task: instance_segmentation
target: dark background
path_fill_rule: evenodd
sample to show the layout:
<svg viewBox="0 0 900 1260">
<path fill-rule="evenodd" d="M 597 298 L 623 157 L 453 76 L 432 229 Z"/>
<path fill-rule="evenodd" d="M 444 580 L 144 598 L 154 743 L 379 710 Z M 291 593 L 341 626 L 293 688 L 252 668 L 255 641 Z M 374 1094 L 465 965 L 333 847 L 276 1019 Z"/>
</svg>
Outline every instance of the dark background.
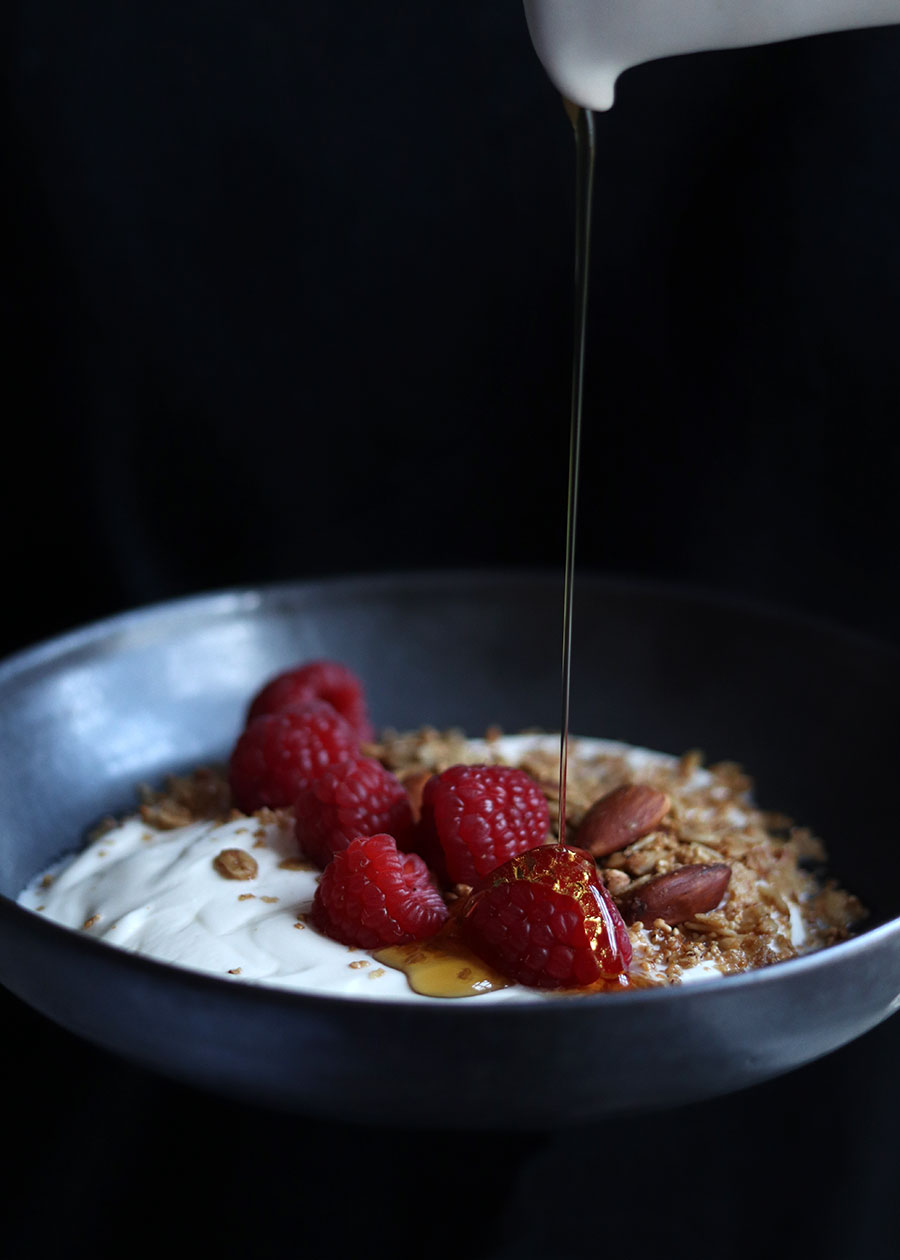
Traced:
<svg viewBox="0 0 900 1260">
<path fill-rule="evenodd" d="M 571 128 L 531 49 L 519 5 L 323 4 L 31 2 L 5 9 L 3 298 L 6 316 L 3 652 L 121 608 L 214 587 L 329 574 L 420 567 L 562 564 L 571 326 L 573 169 Z M 896 418 L 900 401 L 900 30 L 888 29 L 658 63 L 625 74 L 614 110 L 600 121 L 579 565 L 719 589 L 816 614 L 896 642 L 900 636 Z M 5 1224 L 14 1255 L 34 1246 L 35 1226 L 57 1202 L 68 1254 L 96 1253 L 140 1232 L 164 1246 L 182 1209 L 181 1245 L 213 1240 L 220 1252 L 340 1245 L 379 1254 L 570 1255 L 621 1250 L 684 1256 L 716 1238 L 738 1256 L 791 1245 L 799 1255 L 879 1260 L 898 1251 L 896 1029 L 891 1023 L 822 1063 L 736 1098 L 575 1136 L 457 1137 L 364 1131 L 268 1115 L 165 1084 L 74 1042 L 6 998 L 7 1045 L 23 1107 Z M 394 1204 L 364 1188 L 392 1184 Z M 347 1219 L 348 1184 L 360 1215 Z"/>
</svg>

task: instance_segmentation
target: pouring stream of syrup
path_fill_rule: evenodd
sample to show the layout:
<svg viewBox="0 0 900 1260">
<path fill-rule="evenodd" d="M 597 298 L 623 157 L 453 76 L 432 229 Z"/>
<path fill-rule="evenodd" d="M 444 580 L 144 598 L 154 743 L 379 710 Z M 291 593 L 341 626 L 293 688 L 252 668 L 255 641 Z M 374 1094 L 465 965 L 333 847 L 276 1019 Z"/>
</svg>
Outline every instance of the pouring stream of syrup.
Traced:
<svg viewBox="0 0 900 1260">
<path fill-rule="evenodd" d="M 562 662 L 562 708 L 560 729 L 559 788 L 559 846 L 565 846 L 569 722 L 570 717 L 573 595 L 581 433 L 584 389 L 586 332 L 588 303 L 590 247 L 595 149 L 595 126 L 593 114 L 590 110 L 567 104 L 566 108 L 574 127 L 576 147 L 575 249 L 575 289 L 573 337 L 572 382 L 564 582 Z"/>
</svg>

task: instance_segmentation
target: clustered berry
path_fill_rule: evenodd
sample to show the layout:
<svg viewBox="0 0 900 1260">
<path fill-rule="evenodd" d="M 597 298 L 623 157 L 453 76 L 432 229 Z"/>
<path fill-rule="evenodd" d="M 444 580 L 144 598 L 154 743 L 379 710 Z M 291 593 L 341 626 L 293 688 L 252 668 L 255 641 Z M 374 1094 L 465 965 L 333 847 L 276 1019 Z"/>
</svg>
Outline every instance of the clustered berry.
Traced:
<svg viewBox="0 0 900 1260">
<path fill-rule="evenodd" d="M 360 836 L 335 855 L 323 873 L 315 898 L 312 915 L 313 924 L 326 934 L 344 943 L 371 949 L 423 939 L 434 935 L 448 917 L 447 907 L 423 860 L 415 854 L 400 854 L 393 838 L 385 833 L 368 837 Z"/>
<path fill-rule="evenodd" d="M 325 660 L 317 660 L 278 675 L 266 684 L 252 700 L 248 713 L 248 722 L 262 715 L 281 712 L 315 700 L 327 702 L 350 724 L 361 742 L 372 740 L 373 734 L 362 684 L 353 672 L 341 663 Z"/>
<path fill-rule="evenodd" d="M 456 765 L 429 779 L 424 788 L 421 815 L 415 846 L 434 869 L 452 883 L 475 884 L 503 862 L 517 854 L 544 843 L 549 829 L 549 811 L 545 796 L 533 779 L 519 768 L 492 765 Z"/>
<path fill-rule="evenodd" d="M 495 869 L 483 887 L 473 893 L 466 905 L 462 922 L 462 937 L 482 957 L 503 974 L 524 985 L 546 988 L 585 987 L 599 980 L 613 980 L 627 969 L 632 955 L 630 937 L 614 902 L 598 875 L 595 861 L 582 850 L 553 845 L 527 850 Z"/>
<path fill-rule="evenodd" d="M 323 868 L 310 917 L 316 929 L 346 944 L 371 949 L 432 938 L 449 918 L 441 887 L 469 885 L 473 888 L 458 918 L 460 935 L 475 952 L 512 980 L 546 988 L 582 987 L 623 974 L 630 962 L 631 948 L 627 930 L 588 853 L 547 843 L 550 813 L 542 790 L 522 769 L 494 765 L 457 765 L 431 777 L 424 786 L 418 821 L 404 785 L 361 747 L 373 738 L 362 683 L 345 665 L 320 659 L 275 676 L 254 697 L 228 764 L 233 803 L 247 814 L 266 807 L 293 809 L 296 840 L 302 853 Z"/>
<path fill-rule="evenodd" d="M 323 868 L 356 837 L 387 833 L 401 849 L 407 847 L 413 827 L 413 816 L 409 798 L 402 784 L 376 760 L 358 756 L 330 767 L 299 793 L 294 803 L 296 837 L 302 852 Z"/>
<path fill-rule="evenodd" d="M 330 767 L 355 757 L 358 752 L 358 742 L 352 727 L 325 701 L 313 700 L 295 708 L 256 717 L 249 722 L 237 741 L 229 762 L 229 780 L 235 803 L 245 812 L 251 813 L 264 806 L 275 808 L 293 805 L 298 794 Z"/>
</svg>

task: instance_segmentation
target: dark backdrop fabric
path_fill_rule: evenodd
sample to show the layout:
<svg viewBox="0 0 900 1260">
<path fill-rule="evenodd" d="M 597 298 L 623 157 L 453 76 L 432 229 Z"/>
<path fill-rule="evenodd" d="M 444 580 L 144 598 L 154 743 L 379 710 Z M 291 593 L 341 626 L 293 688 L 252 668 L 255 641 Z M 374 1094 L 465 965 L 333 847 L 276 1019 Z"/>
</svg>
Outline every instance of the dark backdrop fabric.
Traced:
<svg viewBox="0 0 900 1260">
<path fill-rule="evenodd" d="M 571 333 L 573 170 L 571 129 L 533 54 L 517 3 L 456 6 L 249 2 L 130 4 L 20 0 L 4 11 L 4 302 L 6 309 L 3 652 L 127 606 L 235 584 L 395 568 L 562 564 Z M 666 62 L 629 71 L 599 135 L 579 558 L 581 567 L 706 586 L 806 610 L 896 641 L 900 258 L 900 30 L 879 30 Z M 118 1247 L 137 1218 L 150 1243 L 167 1245 L 177 1214 L 183 1246 L 214 1241 L 219 1255 L 330 1245 L 376 1255 L 567 1256 L 615 1253 L 686 1255 L 718 1238 L 738 1257 L 787 1245 L 825 1260 L 897 1254 L 897 1028 L 891 1023 L 819 1065 L 731 1099 L 571 1135 L 451 1136 L 361 1130 L 263 1113 L 166 1084 L 72 1041 L 6 998 L 7 1046 L 21 1086 L 20 1154 L 3 1219 L 20 1255 L 49 1206 L 63 1204 L 55 1230 L 71 1255 Z M 361 1208 L 351 1221 L 345 1207 L 350 1182 Z"/>
<path fill-rule="evenodd" d="M 118 5 L 91 0 L 74 8 L 46 1 L 12 5 L 6 76 L 10 222 L 4 237 L 10 322 L 6 416 L 19 444 L 10 454 L 8 584 L 20 596 L 2 634 L 7 647 L 124 606 L 235 583 L 413 566 L 560 563 L 571 325 L 573 160 L 570 126 L 532 51 L 516 3 L 422 12 L 420 5 Z M 625 74 L 614 111 L 600 120 L 580 565 L 728 588 L 894 634 L 898 627 L 889 563 L 897 533 L 898 295 L 900 291 L 900 37 L 892 28 L 658 63 Z"/>
</svg>

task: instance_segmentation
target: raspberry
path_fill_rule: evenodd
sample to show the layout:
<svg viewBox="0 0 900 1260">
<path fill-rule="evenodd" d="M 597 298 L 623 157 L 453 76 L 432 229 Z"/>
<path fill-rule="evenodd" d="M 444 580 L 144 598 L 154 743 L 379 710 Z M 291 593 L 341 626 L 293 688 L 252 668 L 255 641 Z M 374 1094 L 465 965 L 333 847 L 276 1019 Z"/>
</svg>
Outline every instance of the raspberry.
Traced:
<svg viewBox="0 0 900 1260">
<path fill-rule="evenodd" d="M 358 743 L 354 730 L 326 701 L 313 701 L 303 706 L 278 714 L 263 715 L 249 723 L 235 745 L 229 764 L 229 780 L 234 801 L 238 808 L 249 814 L 262 806 L 279 807 L 291 805 L 303 788 L 330 766 L 358 756 Z"/>
<path fill-rule="evenodd" d="M 247 723 L 264 714 L 281 712 L 313 700 L 323 700 L 331 704 L 354 729 L 360 740 L 370 741 L 374 734 L 368 715 L 362 684 L 353 672 L 341 663 L 320 659 L 275 676 L 260 690 L 251 703 Z"/>
<path fill-rule="evenodd" d="M 422 798 L 422 812 L 413 847 L 422 854 L 435 871 L 453 883 L 475 884 L 504 861 L 543 842 L 549 828 L 549 813 L 546 800 L 539 786 L 523 771 L 517 768 L 488 765 L 456 765 L 426 782 Z"/>
<path fill-rule="evenodd" d="M 495 870 L 486 885 L 470 897 L 462 914 L 461 935 L 468 945 L 501 973 L 522 984 L 542 988 L 581 988 L 601 979 L 613 979 L 625 972 L 631 962 L 631 943 L 623 920 L 597 873 L 593 859 L 583 851 L 554 845 L 534 849 L 515 857 Z"/>
<path fill-rule="evenodd" d="M 360 757 L 330 768 L 300 792 L 294 804 L 296 836 L 303 852 L 324 869 L 336 852 L 344 849 L 356 837 L 388 832 L 402 849 L 412 829 L 413 819 L 409 798 L 402 784 L 377 761 Z"/>
<path fill-rule="evenodd" d="M 448 916 L 444 901 L 432 883 L 427 867 L 417 854 L 400 854 L 392 837 L 380 834 L 369 837 L 357 837 L 335 855 L 325 869 L 317 888 L 312 911 L 312 922 L 319 931 L 343 943 L 369 949 L 424 939 L 435 934 Z"/>
</svg>

